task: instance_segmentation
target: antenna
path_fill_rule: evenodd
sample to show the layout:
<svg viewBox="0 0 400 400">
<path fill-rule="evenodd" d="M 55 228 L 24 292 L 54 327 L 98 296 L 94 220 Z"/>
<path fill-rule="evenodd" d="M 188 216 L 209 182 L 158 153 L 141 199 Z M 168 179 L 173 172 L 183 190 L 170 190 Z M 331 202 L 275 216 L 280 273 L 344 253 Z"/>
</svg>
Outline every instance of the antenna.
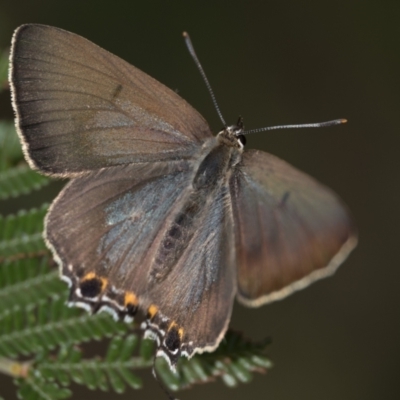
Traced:
<svg viewBox="0 0 400 400">
<path fill-rule="evenodd" d="M 215 97 L 214 93 L 206 75 L 200 62 L 196 54 L 192 43 L 189 35 L 187 32 L 183 32 L 183 36 L 188 50 L 194 61 L 205 83 L 211 97 L 212 101 L 221 121 L 225 127 L 228 127 L 223 117 Z M 302 128 L 315 128 L 331 126 L 347 123 L 347 119 L 337 119 L 329 121 L 317 123 L 302 124 L 286 125 L 281 125 L 261 128 L 240 132 L 240 134 L 245 135 L 252 133 L 256 133 L 265 131 L 281 129 Z M 243 128 L 243 124 L 241 121 L 241 125 Z M 239 117 L 239 122 L 241 119 Z"/>
<path fill-rule="evenodd" d="M 223 117 L 217 102 L 213 91 L 204 71 L 195 52 L 194 48 L 188 33 L 187 32 L 183 32 L 183 36 L 187 47 L 189 52 L 193 59 L 204 81 L 212 99 L 215 108 L 224 127 L 226 127 L 227 126 L 225 121 Z"/>
<path fill-rule="evenodd" d="M 269 127 L 254 129 L 242 132 L 241 133 L 242 135 L 246 135 L 252 133 L 256 133 L 264 131 L 275 130 L 280 129 L 301 128 L 315 128 L 331 126 L 342 124 L 346 123 L 348 121 L 345 119 L 337 119 L 329 121 L 317 123 L 302 124 L 286 125 L 281 125 Z"/>
</svg>

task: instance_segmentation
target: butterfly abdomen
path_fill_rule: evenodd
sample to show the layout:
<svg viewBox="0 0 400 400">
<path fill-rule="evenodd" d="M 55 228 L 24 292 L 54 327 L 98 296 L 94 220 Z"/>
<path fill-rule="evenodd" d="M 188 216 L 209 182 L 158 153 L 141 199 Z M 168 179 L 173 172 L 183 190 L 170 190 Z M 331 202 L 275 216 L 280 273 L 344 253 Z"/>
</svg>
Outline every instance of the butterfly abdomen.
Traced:
<svg viewBox="0 0 400 400">
<path fill-rule="evenodd" d="M 177 263 L 198 227 L 199 216 L 204 206 L 204 201 L 207 200 L 204 192 L 200 193 L 195 192 L 190 194 L 186 200 L 183 207 L 177 214 L 170 225 L 167 229 L 165 234 L 158 249 L 154 264 L 151 272 L 151 276 L 158 281 L 162 280 L 176 263 Z"/>
</svg>

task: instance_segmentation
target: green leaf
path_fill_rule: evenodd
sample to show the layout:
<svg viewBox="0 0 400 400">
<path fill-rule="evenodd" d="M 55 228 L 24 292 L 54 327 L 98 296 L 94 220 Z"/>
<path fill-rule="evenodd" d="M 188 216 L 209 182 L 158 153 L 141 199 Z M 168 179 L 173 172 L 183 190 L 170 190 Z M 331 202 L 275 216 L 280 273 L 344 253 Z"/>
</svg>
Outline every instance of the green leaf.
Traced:
<svg viewBox="0 0 400 400">
<path fill-rule="evenodd" d="M 15 215 L 11 215 L 6 217 L 0 216 L 0 260 L 15 256 L 26 254 L 34 254 L 42 252 L 46 249 L 42 235 L 43 229 L 43 220 L 48 208 L 48 205 L 44 205 L 38 209 L 32 209 L 28 211 L 21 211 Z"/>
<path fill-rule="evenodd" d="M 232 361 L 232 362 L 228 367 L 230 372 L 234 375 L 238 382 L 247 383 L 251 381 L 252 377 L 251 371 L 246 364 L 243 359 L 237 359 L 239 360 Z"/>
<path fill-rule="evenodd" d="M 0 314 L 9 308 L 19 306 L 20 308 L 34 305 L 42 301 L 48 297 L 64 294 L 66 290 L 65 284 L 59 278 L 59 274 L 55 269 L 51 270 L 49 267 L 49 257 L 41 257 L 39 258 L 30 258 L 11 261 L 5 261 L 0 267 Z"/>
<path fill-rule="evenodd" d="M 105 358 L 105 361 L 110 363 L 118 359 L 123 343 L 123 338 L 121 337 L 115 337 L 111 342 L 108 348 L 107 354 Z"/>
<path fill-rule="evenodd" d="M 154 340 L 146 339 L 142 339 L 140 345 L 139 353 L 141 357 L 145 360 L 149 360 L 153 358 L 154 356 L 155 343 Z"/>
<path fill-rule="evenodd" d="M 68 373 L 66 371 L 59 369 L 60 370 L 55 370 L 51 369 L 51 371 L 53 377 L 55 373 L 56 374 L 55 378 L 64 386 L 68 386 L 70 384 L 71 380 Z M 71 345 L 67 346 L 61 346 L 60 351 L 59 349 L 58 359 L 60 363 L 66 362 L 68 360 L 69 352 L 70 348 L 71 350 Z"/>
<path fill-rule="evenodd" d="M 132 356 L 133 352 L 137 346 L 139 340 L 138 339 L 137 335 L 129 335 L 128 337 L 124 338 L 123 342 L 123 346 L 121 348 L 118 359 L 121 361 L 125 361 L 129 360 Z"/>
<path fill-rule="evenodd" d="M 18 395 L 19 398 L 25 400 L 52 400 L 65 399 L 70 397 L 72 393 L 69 389 L 65 388 L 61 388 L 57 383 L 51 382 L 46 381 L 40 374 L 35 373 L 24 379 L 19 379 L 14 382 L 19 386 Z"/>
<path fill-rule="evenodd" d="M 18 136 L 15 129 L 13 122 L 0 121 L 0 171 L 3 171 L 15 165 L 23 159 L 22 151 Z"/>
<path fill-rule="evenodd" d="M 184 387 L 183 382 L 183 375 L 181 371 L 173 372 L 164 358 L 158 358 L 155 364 L 157 372 L 165 384 L 170 390 L 175 391 L 179 390 L 179 389 Z"/>
<path fill-rule="evenodd" d="M 27 355 L 44 350 L 51 350 L 63 344 L 78 343 L 100 338 L 108 337 L 127 331 L 127 325 L 113 321 L 109 315 L 104 313 L 91 316 L 79 309 L 66 307 L 64 295 L 62 298 L 46 301 L 31 309 L 22 309 L 18 307 L 5 310 L 0 317 L 0 355 L 7 357 L 14 357 L 18 355 Z"/>
<path fill-rule="evenodd" d="M 107 351 L 107 355 L 105 359 L 94 358 L 86 360 L 82 358 L 82 351 L 72 346 L 61 348 L 57 358 L 50 358 L 38 364 L 37 368 L 44 377 L 49 380 L 56 380 L 62 384 L 67 384 L 71 381 L 86 386 L 91 389 L 99 388 L 103 390 L 113 390 L 118 393 L 124 392 L 127 386 L 137 389 L 143 386 L 139 377 L 132 373 L 133 369 L 149 367 L 152 363 L 146 362 L 139 358 L 131 355 L 137 345 L 138 341 L 138 336 L 132 334 L 127 336 L 115 336 L 110 343 Z"/>
<path fill-rule="evenodd" d="M 0 200 L 6 199 L 19 196 L 23 194 L 28 194 L 35 190 L 37 190 L 50 183 L 50 179 L 33 171 L 28 165 L 22 165 L 0 172 Z"/>
<path fill-rule="evenodd" d="M 197 382 L 202 383 L 208 381 L 210 378 L 207 370 L 202 363 L 198 358 L 195 357 L 189 361 L 191 362 L 182 365 L 182 371 L 187 379 L 189 384 L 192 384 Z"/>
<path fill-rule="evenodd" d="M 134 389 L 138 389 L 142 387 L 142 383 L 141 380 L 128 369 L 121 366 L 118 370 L 119 373 L 123 379 L 128 385 Z"/>
<path fill-rule="evenodd" d="M 118 393 L 123 393 L 125 390 L 125 386 L 124 381 L 119 374 L 115 370 L 110 368 L 107 371 L 108 378 L 112 387 L 113 387 L 114 391 Z"/>
</svg>

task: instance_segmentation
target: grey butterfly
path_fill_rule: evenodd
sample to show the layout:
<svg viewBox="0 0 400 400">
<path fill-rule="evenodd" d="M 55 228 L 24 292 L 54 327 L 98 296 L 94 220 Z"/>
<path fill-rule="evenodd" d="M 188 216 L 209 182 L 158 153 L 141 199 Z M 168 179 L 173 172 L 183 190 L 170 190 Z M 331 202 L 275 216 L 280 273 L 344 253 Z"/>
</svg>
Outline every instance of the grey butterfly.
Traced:
<svg viewBox="0 0 400 400">
<path fill-rule="evenodd" d="M 255 307 L 284 297 L 321 278 L 331 275 L 356 245 L 356 231 L 347 208 L 332 191 L 273 155 L 255 150 L 244 150 L 243 122 L 225 128 L 215 136 L 202 116 L 174 92 L 139 70 L 80 36 L 52 27 L 32 24 L 19 27 L 13 37 L 11 56 L 10 80 L 17 127 L 27 162 L 42 174 L 71 179 L 52 204 L 45 221 L 45 239 L 59 265 L 61 277 L 70 285 L 70 302 L 94 312 L 105 310 L 120 318 L 131 320 L 139 310 L 147 316 L 143 326 L 147 335 L 158 341 L 158 355 L 164 356 L 173 368 L 181 355 L 187 356 L 215 349 L 226 332 L 235 296 L 244 305 Z"/>
</svg>

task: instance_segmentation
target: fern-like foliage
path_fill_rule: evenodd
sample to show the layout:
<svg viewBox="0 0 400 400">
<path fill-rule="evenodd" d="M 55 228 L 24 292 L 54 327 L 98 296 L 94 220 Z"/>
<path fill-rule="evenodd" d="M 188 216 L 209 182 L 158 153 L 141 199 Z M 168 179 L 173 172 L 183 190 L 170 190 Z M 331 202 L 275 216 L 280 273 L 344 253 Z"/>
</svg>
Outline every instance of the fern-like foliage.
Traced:
<svg viewBox="0 0 400 400">
<path fill-rule="evenodd" d="M 14 166 L 18 163 L 22 161 L 23 156 L 21 147 L 14 125 L 11 121 L 0 121 L 0 173 Z"/>
<path fill-rule="evenodd" d="M 48 208 L 47 203 L 38 208 L 30 208 L 30 196 L 52 181 L 40 175 L 30 169 L 23 160 L 22 150 L 13 124 L 9 121 L 0 121 L 0 373 L 12 377 L 17 386 L 19 398 L 26 400 L 57 400 L 72 397 L 70 387 L 73 382 L 91 389 L 122 393 L 128 388 L 137 389 L 142 387 L 142 381 L 135 371 L 152 367 L 155 349 L 153 341 L 143 340 L 136 324 L 130 325 L 115 321 L 107 314 L 90 315 L 85 311 L 67 306 L 67 287 L 59 278 L 57 268 L 43 240 L 43 220 Z M 271 364 L 265 353 L 268 342 L 254 343 L 233 332 L 229 331 L 216 352 L 195 356 L 191 360 L 181 359 L 173 374 L 163 359 L 157 359 L 155 365 L 157 374 L 170 390 L 177 390 L 220 378 L 229 386 L 250 381 L 254 372 L 264 372 L 270 368 Z M 13 198 L 20 198 L 25 194 L 26 207 L 11 215 L 1 215 L 2 203 Z M 4 52 L 0 54 L 0 90 L 7 89 L 8 53 Z M 104 353 L 87 357 L 87 345 L 94 340 L 101 340 L 104 345 Z"/>
<path fill-rule="evenodd" d="M 58 278 L 58 272 L 49 270 L 49 265 L 51 265 L 51 260 L 48 255 L 43 257 L 25 258 L 14 260 L 7 260 L 2 263 L 0 277 L 0 302 L 2 311 L 9 310 L 17 305 L 21 308 L 24 308 L 40 302 L 49 297 L 54 298 L 64 291 L 66 285 Z"/>
<path fill-rule="evenodd" d="M 0 196 L 0 200 L 4 200 L 12 197 L 16 197 L 25 194 L 29 194 L 32 190 L 39 189 L 46 185 L 50 182 L 49 178 L 41 175 L 32 170 L 26 165 L 20 165 L 20 166 L 0 172 L 0 185 L 1 189 Z"/>
<path fill-rule="evenodd" d="M 50 179 L 33 171 L 26 163 L 21 163 L 22 157 L 22 152 L 18 137 L 13 123 L 9 122 L 0 121 L 0 200 L 5 200 L 9 198 L 31 193 L 33 190 L 37 190 L 50 183 Z"/>
<path fill-rule="evenodd" d="M 84 385 L 90 389 L 100 389 L 104 391 L 112 390 L 118 393 L 124 392 L 127 386 L 137 389 L 142 387 L 141 379 L 131 371 L 138 367 L 152 366 L 152 361 L 151 357 L 146 364 L 140 356 L 134 356 L 134 353 L 139 343 L 139 337 L 135 334 L 130 334 L 126 336 L 117 336 L 112 339 L 103 358 L 84 359 L 82 351 L 75 346 L 69 346 L 61 348 L 57 356 L 49 362 L 42 362 L 37 370 L 48 380 L 56 381 L 63 386 L 69 386 L 72 381 L 78 384 Z"/>
<path fill-rule="evenodd" d="M 22 308 L 18 306 L 4 310 L 0 316 L 0 356 L 13 357 L 20 355 L 29 355 L 45 349 L 50 350 L 55 348 L 61 343 L 81 343 L 93 339 L 99 339 L 126 331 L 127 325 L 116 323 L 106 313 L 91 316 L 78 309 L 66 307 L 64 295 L 60 298 L 54 298 L 50 301 L 42 302 L 33 307 Z"/>
<path fill-rule="evenodd" d="M 18 392 L 18 398 L 23 399 L 52 400 L 65 399 L 70 397 L 72 393 L 68 388 L 62 388 L 53 382 L 49 382 L 43 378 L 39 373 L 34 375 L 30 375 L 25 378 L 16 380 L 16 383 L 20 386 Z"/>
<path fill-rule="evenodd" d="M 240 333 L 232 331 L 228 331 L 217 350 L 212 353 L 206 353 L 196 356 L 189 360 L 185 359 L 181 359 L 178 363 L 176 372 L 172 372 L 164 359 L 157 360 L 157 369 L 165 382 L 171 390 L 178 390 L 187 388 L 196 383 L 204 383 L 214 379 L 219 376 L 227 386 L 233 387 L 240 383 L 247 383 L 251 381 L 254 372 L 264 372 L 272 367 L 272 363 L 265 355 L 265 350 L 270 342 L 269 338 L 259 343 L 245 339 Z"/>
<path fill-rule="evenodd" d="M 141 340 L 137 334 L 130 333 L 125 335 L 116 335 L 110 342 L 103 357 L 85 358 L 83 349 L 72 344 L 59 346 L 57 354 L 45 351 L 37 353 L 36 357 L 30 364 L 25 377 L 17 381 L 20 386 L 19 393 L 39 392 L 38 388 L 42 387 L 41 392 L 45 393 L 51 388 L 54 398 L 63 398 L 66 394 L 65 390 L 73 382 L 93 390 L 111 391 L 122 394 L 127 388 L 138 389 L 142 387 L 142 380 L 133 372 L 138 369 L 149 368 L 153 365 L 153 356 L 154 342 L 147 340 Z M 177 370 L 174 374 L 163 359 L 158 359 L 156 363 L 156 372 L 170 390 L 177 390 L 186 388 L 197 383 L 204 383 L 214 380 L 219 376 L 229 386 L 235 386 L 240 382 L 250 382 L 253 372 L 263 372 L 270 368 L 271 364 L 264 354 L 267 343 L 252 343 L 246 340 L 239 334 L 229 331 L 223 343 L 215 353 L 196 356 L 191 360 L 182 360 L 178 363 Z"/>
<path fill-rule="evenodd" d="M 16 215 L 12 215 L 5 217 L 0 216 L 0 260 L 3 260 L 24 255 L 33 255 L 45 252 L 47 250 L 42 236 L 43 228 L 43 221 L 48 208 L 48 207 L 45 203 L 40 209 L 32 209 L 28 211 L 22 210 Z"/>
</svg>

